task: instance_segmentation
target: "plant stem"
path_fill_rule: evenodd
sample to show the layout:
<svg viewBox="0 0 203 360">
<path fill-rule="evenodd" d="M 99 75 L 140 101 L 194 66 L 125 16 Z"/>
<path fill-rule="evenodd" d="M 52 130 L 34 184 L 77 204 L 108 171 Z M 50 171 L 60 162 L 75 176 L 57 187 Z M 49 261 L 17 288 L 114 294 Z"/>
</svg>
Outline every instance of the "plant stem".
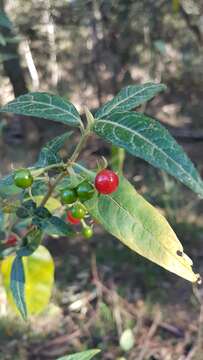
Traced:
<svg viewBox="0 0 203 360">
<path fill-rule="evenodd" d="M 54 182 L 54 183 L 49 186 L 49 190 L 48 191 L 42 200 L 41 204 L 40 205 L 40 206 L 44 206 L 52 194 L 55 188 L 58 184 L 63 178 L 66 174 L 67 173 L 63 172 L 59 174 L 56 178 Z"/>
<path fill-rule="evenodd" d="M 91 131 L 89 127 L 89 125 L 86 130 L 84 132 L 80 140 L 80 141 L 76 147 L 73 153 L 67 163 L 67 166 L 76 161 L 78 158 L 82 149 L 86 142 L 89 136 Z"/>
<path fill-rule="evenodd" d="M 82 149 L 86 142 L 91 132 L 91 130 L 90 126 L 87 126 L 80 140 L 73 153 L 69 159 L 67 163 L 68 164 L 63 165 L 66 169 L 67 170 L 62 172 L 56 177 L 55 181 L 50 185 L 48 192 L 45 195 L 41 202 L 40 206 L 44 206 L 54 191 L 56 187 L 63 178 L 67 175 L 69 167 L 73 165 L 71 164 L 76 161 L 78 158 Z"/>
<path fill-rule="evenodd" d="M 29 169 L 32 173 L 32 174 L 35 178 L 35 176 L 37 177 L 41 175 L 41 174 L 45 172 L 53 169 L 62 167 L 66 168 L 66 164 L 65 164 L 63 162 L 56 164 L 52 164 L 47 166 L 43 168 L 36 169 L 30 168 Z"/>
</svg>

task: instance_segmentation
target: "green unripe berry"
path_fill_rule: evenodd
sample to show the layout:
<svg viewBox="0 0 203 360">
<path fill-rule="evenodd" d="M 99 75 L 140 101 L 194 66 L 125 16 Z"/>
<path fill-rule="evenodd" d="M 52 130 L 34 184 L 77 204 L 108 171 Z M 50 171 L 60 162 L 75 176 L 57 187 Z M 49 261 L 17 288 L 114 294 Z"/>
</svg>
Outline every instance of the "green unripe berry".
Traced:
<svg viewBox="0 0 203 360">
<path fill-rule="evenodd" d="M 70 204 L 74 203 L 77 199 L 77 194 L 75 190 L 73 189 L 64 189 L 61 193 L 61 202 L 64 204 Z"/>
<path fill-rule="evenodd" d="M 75 205 L 71 210 L 72 216 L 75 218 L 80 219 L 84 218 L 85 214 L 86 214 L 86 210 L 84 206 L 83 205 L 78 203 L 78 204 Z"/>
<path fill-rule="evenodd" d="M 93 235 L 93 231 L 91 227 L 87 226 L 83 228 L 82 233 L 83 236 L 88 239 L 89 237 L 90 239 Z"/>
<path fill-rule="evenodd" d="M 86 181 L 85 181 L 80 184 L 79 185 L 76 190 L 77 192 L 78 198 L 79 198 L 81 202 L 89 200 L 93 197 L 94 193 L 94 188 L 91 184 Z"/>
<path fill-rule="evenodd" d="M 20 169 L 16 171 L 14 175 L 14 182 L 16 186 L 21 188 L 24 189 L 25 189 L 31 186 L 33 182 L 33 178 L 30 171 L 27 169 Z"/>
</svg>

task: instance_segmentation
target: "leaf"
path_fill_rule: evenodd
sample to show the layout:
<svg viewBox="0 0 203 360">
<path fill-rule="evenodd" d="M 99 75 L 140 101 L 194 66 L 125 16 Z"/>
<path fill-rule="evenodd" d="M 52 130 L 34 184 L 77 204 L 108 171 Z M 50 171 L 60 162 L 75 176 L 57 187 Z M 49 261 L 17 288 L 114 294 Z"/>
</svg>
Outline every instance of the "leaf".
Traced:
<svg viewBox="0 0 203 360">
<path fill-rule="evenodd" d="M 166 86 L 162 84 L 148 83 L 142 85 L 131 85 L 124 88 L 111 100 L 105 104 L 96 112 L 95 117 L 99 119 L 104 118 L 111 113 L 115 111 L 125 110 L 131 110 L 153 98 L 158 93 L 166 89 Z"/>
<path fill-rule="evenodd" d="M 52 258 L 48 250 L 43 246 L 39 246 L 37 250 L 29 256 L 21 258 L 23 265 L 25 281 L 24 286 L 24 297 L 26 304 L 27 311 L 27 315 L 35 315 L 41 312 L 45 309 L 49 302 L 53 285 L 54 277 L 54 263 Z M 1 262 L 1 271 L 2 275 L 3 283 L 7 292 L 8 300 L 12 307 L 17 310 L 12 294 L 10 287 L 10 278 L 12 265 L 14 262 L 15 256 L 10 256 Z"/>
<path fill-rule="evenodd" d="M 39 196 L 44 196 L 44 195 L 47 191 L 47 185 L 44 181 L 44 180 L 35 179 L 35 180 L 32 185 L 32 193 L 34 197 Z M 31 172 L 33 175 L 32 169 Z"/>
<path fill-rule="evenodd" d="M 77 174 L 71 174 L 70 176 L 66 176 L 56 187 L 57 191 L 61 191 L 68 188 L 71 189 L 75 188 L 84 180 Z"/>
<path fill-rule="evenodd" d="M 197 282 L 200 276 L 192 271 L 192 262 L 188 256 L 183 252 L 183 248 L 176 235 L 164 217 L 140 195 L 136 191 L 130 183 L 120 175 L 120 182 L 118 190 L 112 194 L 107 196 L 100 194 L 99 197 L 96 193 L 91 200 L 86 202 L 86 206 L 90 214 L 99 222 L 100 222 L 107 231 L 116 237 L 127 246 L 134 251 L 166 269 L 192 282 Z"/>
<path fill-rule="evenodd" d="M 72 229 L 69 224 L 68 225 L 65 221 L 58 217 L 54 216 L 50 217 L 50 218 L 43 220 L 42 224 L 42 228 L 46 233 L 47 234 L 51 236 L 55 235 L 62 236 L 71 236 L 74 234 Z"/>
<path fill-rule="evenodd" d="M 25 296 L 25 276 L 22 259 L 20 256 L 16 256 L 12 264 L 11 273 L 10 287 L 14 301 L 20 313 L 24 320 L 27 318 L 27 310 Z"/>
<path fill-rule="evenodd" d="M 15 186 L 13 179 L 13 174 L 6 176 L 0 179 L 0 197 L 5 198 L 8 196 L 16 195 L 23 191 L 19 188 Z"/>
<path fill-rule="evenodd" d="M 72 103 L 58 96 L 46 93 L 34 92 L 20 96 L 7 104 L 0 109 L 0 112 L 9 112 L 21 115 L 37 117 L 51 120 L 63 123 L 67 125 L 78 126 L 82 125 L 81 121 L 80 116 L 76 109 Z"/>
<path fill-rule="evenodd" d="M 90 360 L 97 354 L 102 350 L 96 349 L 92 349 L 94 350 L 89 350 L 82 352 L 77 353 L 58 358 L 57 360 Z"/>
<path fill-rule="evenodd" d="M 73 133 L 73 131 L 70 131 L 58 136 L 51 140 L 47 143 L 46 148 L 47 148 L 55 153 L 56 153 L 63 147 L 65 142 Z"/>
<path fill-rule="evenodd" d="M 0 45 L 5 46 L 6 44 L 6 40 L 4 36 L 2 36 L 4 35 L 0 33 Z"/>
<path fill-rule="evenodd" d="M 99 120 L 95 123 L 94 130 L 96 134 L 115 145 L 126 149 L 129 153 L 145 160 L 154 166 L 164 170 L 179 180 L 195 192 L 201 196 L 203 196 L 203 183 L 197 171 L 192 163 L 183 150 L 165 128 L 157 121 L 141 113 L 133 112 L 116 112 L 109 115 L 107 119 Z"/>
<path fill-rule="evenodd" d="M 0 26 L 6 28 L 10 29 L 12 28 L 12 24 L 8 17 L 7 16 L 3 11 L 0 11 Z"/>
<path fill-rule="evenodd" d="M 39 229 L 32 229 L 27 235 L 23 237 L 22 242 L 23 246 L 19 249 L 17 251 L 17 255 L 20 256 L 30 256 L 39 246 L 42 240 L 42 231 Z"/>
<path fill-rule="evenodd" d="M 47 143 L 41 150 L 37 161 L 34 167 L 46 167 L 46 166 L 58 163 L 62 162 L 61 161 L 61 159 L 59 155 L 57 154 L 62 147 L 63 147 L 65 142 L 73 133 L 74 132 L 67 132 L 57 137 L 56 137 Z"/>
<path fill-rule="evenodd" d="M 50 197 L 47 201 L 45 205 L 45 206 L 50 212 L 54 212 L 55 211 L 62 206 L 61 205 L 61 204 L 59 200 L 53 197 Z M 43 195 L 32 196 L 33 201 L 35 201 L 35 202 L 38 208 L 39 205 L 40 206 L 41 203 L 44 197 Z M 28 198 L 27 200 L 29 200 Z"/>
<path fill-rule="evenodd" d="M 4 228 L 5 217 L 3 212 L 0 208 L 0 230 L 1 232 Z"/>
</svg>

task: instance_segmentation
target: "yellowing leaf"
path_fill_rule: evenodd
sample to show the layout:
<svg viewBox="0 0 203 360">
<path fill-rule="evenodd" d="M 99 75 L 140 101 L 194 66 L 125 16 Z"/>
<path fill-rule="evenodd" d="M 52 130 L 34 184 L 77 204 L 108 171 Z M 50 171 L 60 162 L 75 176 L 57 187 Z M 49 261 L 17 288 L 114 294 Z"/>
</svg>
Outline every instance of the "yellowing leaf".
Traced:
<svg viewBox="0 0 203 360">
<path fill-rule="evenodd" d="M 46 203 L 45 206 L 50 212 L 54 212 L 56 210 L 60 207 L 61 207 L 61 205 L 60 201 L 55 198 L 51 197 L 50 197 Z M 36 203 L 39 207 L 43 198 L 43 196 L 39 195 L 40 196 L 34 196 L 33 199 Z"/>
<path fill-rule="evenodd" d="M 23 265 L 25 276 L 24 294 L 27 311 L 28 316 L 32 314 L 34 315 L 38 314 L 45 309 L 49 302 L 51 294 L 54 278 L 54 263 L 52 258 L 48 250 L 43 246 L 39 246 L 37 250 L 29 256 L 26 257 L 22 257 L 23 261 Z M 15 256 L 10 256 L 3 260 L 1 266 L 1 271 L 3 279 L 3 283 L 6 289 L 7 294 L 9 303 L 17 310 L 12 295 L 10 288 L 10 281 L 11 269 Z"/>
<path fill-rule="evenodd" d="M 165 218 L 159 212 L 159 211 L 150 204 L 140 195 L 136 191 L 130 183 L 124 178 L 120 176 L 120 184 L 118 190 L 114 193 L 110 195 L 96 195 L 89 201 L 85 203 L 91 215 L 103 225 L 105 229 L 116 237 L 134 251 L 170 271 L 192 282 L 198 281 L 199 275 L 194 273 L 192 269 L 192 261 L 184 252 L 181 244 L 176 235 Z"/>
</svg>

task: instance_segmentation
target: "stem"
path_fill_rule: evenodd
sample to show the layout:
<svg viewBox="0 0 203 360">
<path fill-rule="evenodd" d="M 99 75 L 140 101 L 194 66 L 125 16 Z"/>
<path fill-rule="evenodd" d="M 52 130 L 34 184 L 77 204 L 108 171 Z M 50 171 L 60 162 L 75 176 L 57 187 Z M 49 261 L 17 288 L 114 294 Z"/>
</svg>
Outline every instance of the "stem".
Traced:
<svg viewBox="0 0 203 360">
<path fill-rule="evenodd" d="M 59 164 L 54 164 L 46 166 L 47 167 L 37 169 L 29 168 L 30 172 L 31 170 L 32 176 L 37 177 L 41 175 L 43 173 L 50 170 L 57 168 L 64 167 L 64 169 L 66 168 L 66 164 L 62 163 L 57 163 Z"/>
<path fill-rule="evenodd" d="M 54 191 L 59 182 L 64 178 L 67 173 L 69 167 L 73 165 L 71 164 L 76 161 L 78 158 L 82 149 L 86 142 L 89 136 L 91 131 L 91 127 L 89 126 L 88 125 L 82 136 L 79 142 L 70 158 L 65 166 L 66 167 L 66 171 L 61 172 L 56 178 L 52 185 L 51 184 L 48 191 L 42 200 L 40 206 L 44 206 Z"/>
<path fill-rule="evenodd" d="M 111 162 L 113 170 L 118 171 L 121 175 L 123 171 L 124 160 L 125 158 L 125 150 L 122 148 L 117 147 L 113 145 L 111 148 Z"/>
<path fill-rule="evenodd" d="M 82 136 L 80 141 L 76 147 L 73 153 L 67 163 L 67 165 L 68 167 L 71 163 L 76 161 L 79 156 L 81 151 L 87 140 L 90 134 L 90 127 L 88 126 L 86 130 L 84 132 Z"/>
<path fill-rule="evenodd" d="M 66 174 L 67 173 L 63 172 L 59 174 L 56 178 L 53 184 L 49 186 L 49 190 L 48 191 L 42 200 L 41 204 L 40 205 L 40 206 L 44 206 L 52 194 L 55 189 L 55 188 L 58 184 L 63 178 Z"/>
</svg>

